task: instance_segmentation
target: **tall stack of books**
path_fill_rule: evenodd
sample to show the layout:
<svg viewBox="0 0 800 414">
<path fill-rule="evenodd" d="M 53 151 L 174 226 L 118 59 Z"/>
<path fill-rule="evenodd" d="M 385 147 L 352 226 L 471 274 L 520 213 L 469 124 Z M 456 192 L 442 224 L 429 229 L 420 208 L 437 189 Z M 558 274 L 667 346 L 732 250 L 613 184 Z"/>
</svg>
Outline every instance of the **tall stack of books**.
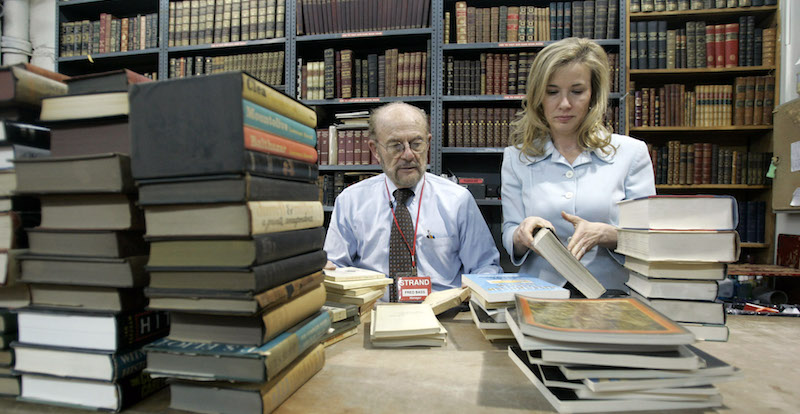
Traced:
<svg viewBox="0 0 800 414">
<path fill-rule="evenodd" d="M 16 175 L 13 160 L 49 155 L 50 130 L 37 124 L 42 98 L 66 93 L 67 87 L 61 82 L 68 77 L 27 64 L 0 67 L 0 156 L 0 326 L 3 340 L 0 349 L 0 395 L 18 396 L 20 392 L 19 375 L 12 372 L 13 350 L 8 346 L 11 340 L 16 339 L 17 331 L 16 314 L 8 310 L 26 306 L 30 303 L 30 293 L 27 285 L 19 281 L 19 267 L 18 256 L 27 251 L 27 238 L 23 228 L 38 226 L 40 219 L 39 199 L 15 194 L 16 186 Z"/>
<path fill-rule="evenodd" d="M 739 236 L 735 230 L 737 223 L 737 204 L 735 198 L 728 196 L 654 196 L 620 202 L 618 243 L 617 252 L 626 255 L 625 267 L 631 271 L 627 284 L 632 290 L 631 294 L 678 322 L 702 340 L 728 341 L 728 330 L 725 324 L 725 312 L 722 303 L 716 302 L 718 290 L 718 281 L 725 278 L 725 263 L 735 262 L 739 254 Z"/>
<path fill-rule="evenodd" d="M 392 279 L 388 278 L 382 273 L 366 269 L 351 267 L 344 267 L 333 270 L 325 270 L 325 279 L 324 284 L 327 294 L 327 300 L 332 302 L 358 305 L 358 313 L 362 320 L 366 320 L 378 299 L 384 296 L 388 285 L 392 283 Z"/>
<path fill-rule="evenodd" d="M 148 372 L 160 377 L 178 378 L 171 385 L 171 408 L 200 412 L 220 412 L 243 406 L 254 396 L 259 403 L 258 412 L 271 412 L 312 376 L 325 363 L 320 339 L 330 327 L 330 315 L 320 310 L 326 298 L 321 269 L 325 266 L 323 214 L 316 187 L 315 112 L 243 72 L 229 72 L 201 77 L 174 79 L 135 86 L 131 92 L 132 173 L 140 188 L 140 203 L 145 209 L 146 237 L 151 243 L 151 253 L 147 268 L 151 281 L 145 292 L 150 299 L 149 308 L 170 311 L 171 329 L 167 339 L 148 347 Z"/>
<path fill-rule="evenodd" d="M 528 297 L 549 298 L 569 298 L 569 291 L 538 278 L 529 275 L 513 274 L 462 274 L 462 283 L 471 289 L 471 297 L 469 303 L 470 311 L 474 322 L 485 338 L 490 341 L 513 339 L 513 335 L 505 319 L 506 308 L 515 308 L 515 294 L 520 294 Z"/>
<path fill-rule="evenodd" d="M 31 306 L 18 310 L 19 342 L 12 345 L 16 352 L 15 370 L 22 373 L 22 400 L 116 411 L 145 397 L 163 386 L 163 381 L 153 380 L 143 372 L 145 361 L 141 346 L 166 334 L 169 327 L 166 313 L 144 311 L 145 301 L 142 289 L 147 282 L 143 267 L 147 257 L 147 250 L 142 235 L 142 214 L 135 204 L 136 192 L 130 172 L 130 144 L 126 133 L 96 132 L 127 124 L 127 97 L 129 84 L 148 80 L 128 70 L 68 79 L 68 95 L 43 98 L 40 119 L 51 123 L 51 157 L 15 160 L 17 175 L 16 193 L 39 197 L 42 208 L 40 226 L 29 230 L 30 251 L 21 256 L 21 280 L 30 284 Z M 65 130 L 83 140 L 66 139 Z"/>
<path fill-rule="evenodd" d="M 738 369 L 691 346 L 694 335 L 644 303 L 632 298 L 588 299 L 533 299 L 516 295 L 516 310 L 508 310 L 506 318 L 519 345 L 508 348 L 509 356 L 536 388 L 558 412 L 610 412 L 718 407 L 722 405 L 721 396 L 713 384 L 733 379 Z"/>
</svg>

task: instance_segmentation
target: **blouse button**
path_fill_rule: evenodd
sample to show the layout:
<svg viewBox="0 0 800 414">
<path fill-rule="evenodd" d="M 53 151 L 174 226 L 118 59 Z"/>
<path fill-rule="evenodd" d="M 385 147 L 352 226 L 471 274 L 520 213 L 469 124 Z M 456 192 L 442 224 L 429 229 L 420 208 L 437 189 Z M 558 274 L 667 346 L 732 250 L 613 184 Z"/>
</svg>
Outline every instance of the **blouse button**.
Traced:
<svg viewBox="0 0 800 414">
<path fill-rule="evenodd" d="M 567 199 L 572 199 L 574 194 L 572 193 L 574 192 L 569 192 L 565 193 L 564 197 Z"/>
<path fill-rule="evenodd" d="M 574 172 L 570 170 L 565 173 L 566 178 L 572 178 L 574 176 Z"/>
</svg>

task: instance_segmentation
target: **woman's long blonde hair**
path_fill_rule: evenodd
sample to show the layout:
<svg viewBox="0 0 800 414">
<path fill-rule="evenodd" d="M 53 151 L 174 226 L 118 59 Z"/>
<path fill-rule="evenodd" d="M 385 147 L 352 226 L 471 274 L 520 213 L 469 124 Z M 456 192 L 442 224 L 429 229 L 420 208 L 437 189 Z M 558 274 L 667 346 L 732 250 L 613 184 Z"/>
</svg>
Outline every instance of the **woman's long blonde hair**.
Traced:
<svg viewBox="0 0 800 414">
<path fill-rule="evenodd" d="M 611 133 L 603 124 L 603 118 L 606 111 L 610 87 L 610 79 L 608 58 L 603 48 L 591 40 L 580 38 L 567 38 L 549 45 L 536 55 L 528 76 L 526 98 L 522 103 L 522 110 L 519 118 L 512 123 L 511 143 L 524 154 L 530 156 L 539 156 L 543 154 L 545 146 L 550 137 L 549 125 L 546 119 L 542 105 L 548 83 L 556 71 L 572 63 L 581 63 L 589 69 L 591 76 L 591 94 L 590 105 L 587 115 L 578 127 L 578 143 L 582 149 L 601 149 L 605 155 L 613 153 L 615 149 L 610 145 Z"/>
</svg>

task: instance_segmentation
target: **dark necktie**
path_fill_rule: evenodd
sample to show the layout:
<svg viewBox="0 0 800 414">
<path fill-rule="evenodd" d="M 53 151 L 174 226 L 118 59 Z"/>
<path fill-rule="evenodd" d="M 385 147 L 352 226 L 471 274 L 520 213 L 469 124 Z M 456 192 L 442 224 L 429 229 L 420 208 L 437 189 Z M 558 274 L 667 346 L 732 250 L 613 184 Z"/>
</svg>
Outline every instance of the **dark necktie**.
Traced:
<svg viewBox="0 0 800 414">
<path fill-rule="evenodd" d="M 398 277 L 411 276 L 413 271 L 412 264 L 412 260 L 410 248 L 413 248 L 415 242 L 414 237 L 414 231 L 411 216 L 406 206 L 406 201 L 414 194 L 413 191 L 407 188 L 401 188 L 394 191 L 396 203 L 392 220 L 389 251 L 389 274 L 395 282 L 390 285 L 390 302 L 397 302 L 398 298 L 396 283 Z M 393 222 L 396 216 L 397 223 Z M 398 231 L 398 224 L 400 228 Z"/>
</svg>

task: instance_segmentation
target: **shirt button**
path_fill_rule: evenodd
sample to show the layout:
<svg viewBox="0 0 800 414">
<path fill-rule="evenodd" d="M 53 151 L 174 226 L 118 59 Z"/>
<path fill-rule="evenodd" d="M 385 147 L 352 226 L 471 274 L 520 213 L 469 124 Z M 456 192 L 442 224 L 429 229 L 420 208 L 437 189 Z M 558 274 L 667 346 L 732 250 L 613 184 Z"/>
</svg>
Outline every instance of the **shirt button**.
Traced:
<svg viewBox="0 0 800 414">
<path fill-rule="evenodd" d="M 567 199 L 572 199 L 574 194 L 572 193 L 574 192 L 569 192 L 565 193 L 564 197 Z"/>
<path fill-rule="evenodd" d="M 568 178 L 572 178 L 574 176 L 574 172 L 570 170 L 571 171 L 567 171 L 565 175 L 567 179 Z"/>
</svg>

